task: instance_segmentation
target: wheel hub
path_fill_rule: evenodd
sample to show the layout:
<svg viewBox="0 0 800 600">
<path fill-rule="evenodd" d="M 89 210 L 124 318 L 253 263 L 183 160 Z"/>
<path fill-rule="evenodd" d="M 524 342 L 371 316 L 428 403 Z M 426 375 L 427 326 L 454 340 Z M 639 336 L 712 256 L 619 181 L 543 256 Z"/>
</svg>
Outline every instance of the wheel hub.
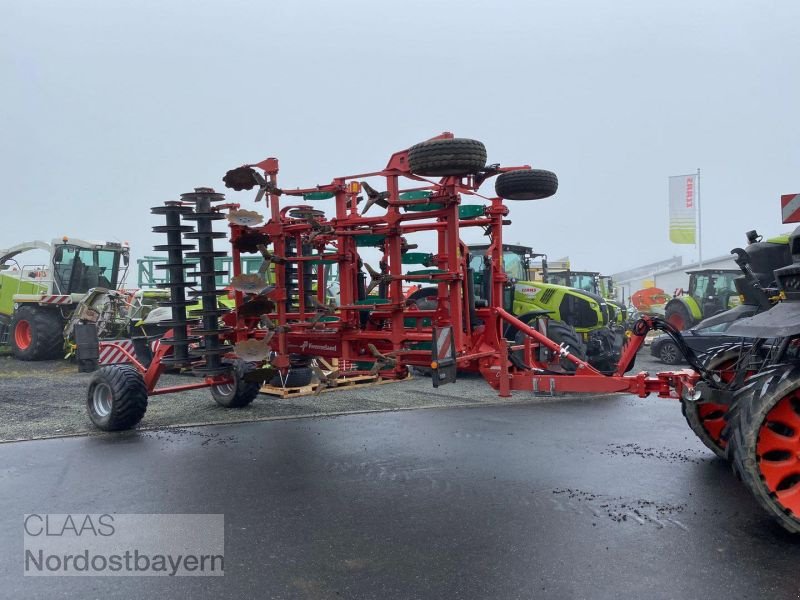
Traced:
<svg viewBox="0 0 800 600">
<path fill-rule="evenodd" d="M 97 415 L 101 417 L 104 417 L 110 414 L 112 406 L 112 393 L 108 384 L 104 383 L 98 383 L 94 389 L 92 398 L 93 408 Z"/>
</svg>

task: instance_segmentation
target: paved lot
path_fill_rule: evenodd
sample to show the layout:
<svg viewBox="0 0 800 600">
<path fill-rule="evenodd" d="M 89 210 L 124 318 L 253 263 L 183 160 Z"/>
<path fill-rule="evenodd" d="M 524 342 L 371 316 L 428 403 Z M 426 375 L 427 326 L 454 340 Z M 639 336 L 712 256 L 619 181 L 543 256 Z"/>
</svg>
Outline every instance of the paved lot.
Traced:
<svg viewBox="0 0 800 600">
<path fill-rule="evenodd" d="M 0 431 L 4 440 L 66 435 L 70 437 L 0 444 L 0 596 L 19 598 L 401 598 L 595 598 L 800 597 L 800 542 L 770 523 L 725 465 L 693 438 L 674 401 L 616 396 L 552 399 L 520 393 L 503 402 L 479 378 L 434 390 L 426 379 L 286 401 L 263 397 L 243 412 L 218 408 L 204 391 L 155 398 L 139 431 L 104 435 L 93 430 L 82 409 L 87 377 L 65 363 L 27 364 L 0 358 Z M 22 514 L 29 513 L 224 513 L 226 528 L 226 574 L 224 578 L 34 578 L 22 576 Z M 233 420 L 246 422 L 193 427 L 185 425 Z M 644 360 L 639 367 L 656 371 L 662 367 Z"/>
<path fill-rule="evenodd" d="M 378 413 L 34 441 L 0 445 L 0 588 L 8 598 L 394 598 L 796 598 L 800 590 L 797 567 L 800 545 L 766 519 L 721 461 L 715 459 L 690 435 L 673 402 L 619 396 L 552 403 Z M 25 512 L 224 513 L 226 528 L 226 574 L 224 578 L 22 578 L 21 515 Z"/>
</svg>

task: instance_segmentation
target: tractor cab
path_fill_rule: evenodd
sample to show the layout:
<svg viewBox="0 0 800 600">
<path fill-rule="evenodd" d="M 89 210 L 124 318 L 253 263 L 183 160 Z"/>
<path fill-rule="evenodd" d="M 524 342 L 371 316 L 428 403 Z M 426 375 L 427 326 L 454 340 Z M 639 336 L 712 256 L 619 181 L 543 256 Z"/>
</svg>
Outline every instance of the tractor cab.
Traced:
<svg viewBox="0 0 800 600">
<path fill-rule="evenodd" d="M 547 277 L 547 282 L 572 288 L 603 296 L 600 289 L 600 276 L 598 272 L 562 271 L 549 271 Z"/>
<path fill-rule="evenodd" d="M 52 258 L 52 292 L 63 295 L 84 294 L 94 288 L 103 288 L 112 290 L 118 287 L 121 271 L 127 268 L 129 257 L 127 248 L 118 243 L 108 242 L 103 244 L 71 243 L 67 240 L 53 245 Z M 119 269 L 122 262 L 123 269 Z"/>
<path fill-rule="evenodd" d="M 532 248 L 519 245 L 503 244 L 503 263 L 501 267 L 506 274 L 509 280 L 504 289 L 503 307 L 507 310 L 513 312 L 514 298 L 514 290 L 517 283 L 527 281 L 530 262 L 533 258 L 543 255 L 532 252 Z M 488 276 L 489 255 L 489 244 L 469 246 L 470 258 L 469 268 L 472 274 L 476 306 L 489 306 L 491 295 L 491 282 Z"/>
<path fill-rule="evenodd" d="M 738 303 L 738 295 L 734 281 L 742 274 L 736 270 L 697 270 L 689 272 L 690 280 L 688 294 L 699 306 L 703 316 L 707 317 L 731 308 Z"/>
</svg>

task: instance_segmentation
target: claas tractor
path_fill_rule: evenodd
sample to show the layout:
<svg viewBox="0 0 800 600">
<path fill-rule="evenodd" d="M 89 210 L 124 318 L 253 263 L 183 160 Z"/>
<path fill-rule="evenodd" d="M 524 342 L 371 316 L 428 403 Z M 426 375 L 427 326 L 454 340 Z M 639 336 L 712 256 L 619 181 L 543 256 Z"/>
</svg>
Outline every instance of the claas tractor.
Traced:
<svg viewBox="0 0 800 600">
<path fill-rule="evenodd" d="M 14 356 L 21 360 L 41 360 L 63 357 L 65 350 L 64 328 L 74 311 L 86 298 L 93 289 L 116 290 L 124 279 L 129 261 L 129 249 L 127 244 L 112 242 L 94 242 L 65 237 L 49 244 L 39 241 L 23 243 L 0 251 L 0 342 L 9 343 Z M 20 263 L 20 255 L 35 250 L 48 252 L 48 259 L 45 265 Z"/>
<path fill-rule="evenodd" d="M 586 292 L 602 299 L 606 303 L 610 323 L 623 326 L 627 319 L 627 307 L 622 303 L 616 300 L 614 294 L 613 279 L 609 276 L 604 276 L 597 272 L 567 270 L 563 271 L 545 270 L 543 274 L 543 280 L 549 283 L 565 286 Z"/>
<path fill-rule="evenodd" d="M 667 321 L 680 330 L 687 329 L 705 318 L 709 317 L 734 307 L 739 303 L 739 297 L 735 287 L 735 279 L 741 275 L 740 271 L 733 269 L 700 269 L 687 272 L 689 279 L 688 289 L 677 291 L 675 296 L 665 305 L 665 314 Z"/>
<path fill-rule="evenodd" d="M 736 261 L 740 269 L 700 269 L 687 272 L 690 277 L 688 290 L 679 290 L 673 299 L 665 305 L 665 319 L 679 330 L 687 329 L 707 318 L 722 313 L 739 305 L 743 302 L 750 305 L 764 304 L 764 300 L 759 298 L 760 294 L 756 288 L 770 289 L 776 285 L 773 273 L 775 269 L 788 265 L 791 261 L 788 235 L 777 236 L 764 241 L 755 230 L 746 233 L 748 244 L 745 250 L 737 249 L 732 252 L 737 256 Z M 748 264 L 749 278 L 742 259 Z"/>
<path fill-rule="evenodd" d="M 131 354 L 129 364 L 100 367 L 90 379 L 86 397 L 88 414 L 98 428 L 109 431 L 133 428 L 144 417 L 150 396 L 207 388 L 217 405 L 234 409 L 253 403 L 263 382 L 301 370 L 311 369 L 321 387 L 365 372 L 389 381 L 405 378 L 412 367 L 430 368 L 433 387 L 453 384 L 464 370 L 477 373 L 504 398 L 514 391 L 541 393 L 621 393 L 677 399 L 685 406 L 699 406 L 710 398 L 725 403 L 731 390 L 749 398 L 732 409 L 748 425 L 730 439 L 739 449 L 741 469 L 758 469 L 758 435 L 774 446 L 761 455 L 784 469 L 767 493 L 795 495 L 800 482 L 797 466 L 800 414 L 790 381 L 800 389 L 800 374 L 769 379 L 773 392 L 768 403 L 761 400 L 762 385 L 748 386 L 748 377 L 774 377 L 756 364 L 739 362 L 744 355 L 769 359 L 774 344 L 764 341 L 756 351 L 742 344 L 732 356 L 727 350 L 701 364 L 673 325 L 658 317 L 644 315 L 633 326 L 631 336 L 612 372 L 603 372 L 575 352 L 572 344 L 555 339 L 550 309 L 535 309 L 539 316 L 522 321 L 523 309 L 513 309 L 520 286 L 502 236 L 514 202 L 544 199 L 557 192 L 556 174 L 523 166 L 489 165 L 483 143 L 445 133 L 392 154 L 385 167 L 302 188 L 279 185 L 279 159 L 269 158 L 229 170 L 222 181 L 233 190 L 254 190 L 258 211 L 245 210 L 212 188 L 197 188 L 150 210 L 162 222 L 153 229 L 167 238 L 155 251 L 164 252 L 170 298 L 163 303 L 172 313 L 150 363 L 144 365 Z M 660 328 L 673 336 L 690 367 L 684 371 L 628 374 L 648 332 Z M 232 256 L 235 307 L 219 307 L 215 260 L 223 254 Z M 788 360 L 795 351 L 793 323 L 800 324 L 800 311 L 785 331 L 758 330 L 765 341 L 786 334 L 781 359 Z M 177 386 L 159 386 L 160 375 L 174 367 L 193 372 L 197 380 Z M 325 265 L 338 268 L 338 305 L 326 302 Z M 800 530 L 799 508 L 793 504 L 775 516 L 788 530 Z M 470 249 L 461 235 L 471 228 L 487 236 L 487 247 Z M 262 256 L 263 262 L 257 273 L 241 273 L 241 254 Z M 429 284 L 426 303 L 407 297 L 406 287 Z M 315 366 L 316 359 L 339 358 L 339 371 L 327 374 Z M 428 251 L 412 252 L 420 239 L 434 239 Z M 603 308 L 592 306 L 587 295 L 583 312 L 591 310 L 599 321 Z M 365 252 L 378 255 L 377 267 L 366 269 Z M 784 426 L 773 431 L 765 414 L 779 417 Z M 230 252 L 215 247 L 214 240 L 228 238 Z M 578 297 L 554 286 L 552 296 Z M 228 221 L 226 232 L 213 229 L 216 221 Z M 800 288 L 787 278 L 787 291 Z M 493 178 L 493 193 L 482 186 Z M 758 408 L 757 414 L 744 411 L 747 405 Z M 770 315 L 780 304 L 759 316 Z"/>
<path fill-rule="evenodd" d="M 534 281 L 528 280 L 531 259 L 538 255 L 529 247 L 519 245 L 503 244 L 503 254 L 502 267 L 508 278 L 502 301 L 504 308 L 525 323 L 546 320 L 539 327 L 545 327 L 549 338 L 570 348 L 574 354 L 586 360 L 602 372 L 613 372 L 617 365 L 624 340 L 624 334 L 610 314 L 608 304 L 605 299 L 593 291 L 551 282 Z M 470 262 L 469 266 L 473 276 L 476 297 L 487 301 L 492 289 L 486 271 L 489 245 L 469 245 Z M 505 338 L 519 342 L 525 336 L 510 324 L 505 331 Z M 573 364 L 568 363 L 567 367 L 571 369 Z"/>
</svg>

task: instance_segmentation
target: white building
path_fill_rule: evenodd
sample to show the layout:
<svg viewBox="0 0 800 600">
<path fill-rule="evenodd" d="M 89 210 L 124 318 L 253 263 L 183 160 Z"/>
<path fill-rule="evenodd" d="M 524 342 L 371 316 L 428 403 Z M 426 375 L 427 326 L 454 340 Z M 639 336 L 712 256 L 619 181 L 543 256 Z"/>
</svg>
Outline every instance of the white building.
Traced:
<svg viewBox="0 0 800 600">
<path fill-rule="evenodd" d="M 615 286 L 617 299 L 629 304 L 630 297 L 633 293 L 644 288 L 653 287 L 661 288 L 665 293 L 672 295 L 677 289 L 688 289 L 689 277 L 686 272 L 695 269 L 738 269 L 732 255 L 725 255 L 703 261 L 702 267 L 696 262 L 684 264 L 682 258 L 677 256 L 666 260 L 617 273 L 612 275 Z"/>
</svg>

